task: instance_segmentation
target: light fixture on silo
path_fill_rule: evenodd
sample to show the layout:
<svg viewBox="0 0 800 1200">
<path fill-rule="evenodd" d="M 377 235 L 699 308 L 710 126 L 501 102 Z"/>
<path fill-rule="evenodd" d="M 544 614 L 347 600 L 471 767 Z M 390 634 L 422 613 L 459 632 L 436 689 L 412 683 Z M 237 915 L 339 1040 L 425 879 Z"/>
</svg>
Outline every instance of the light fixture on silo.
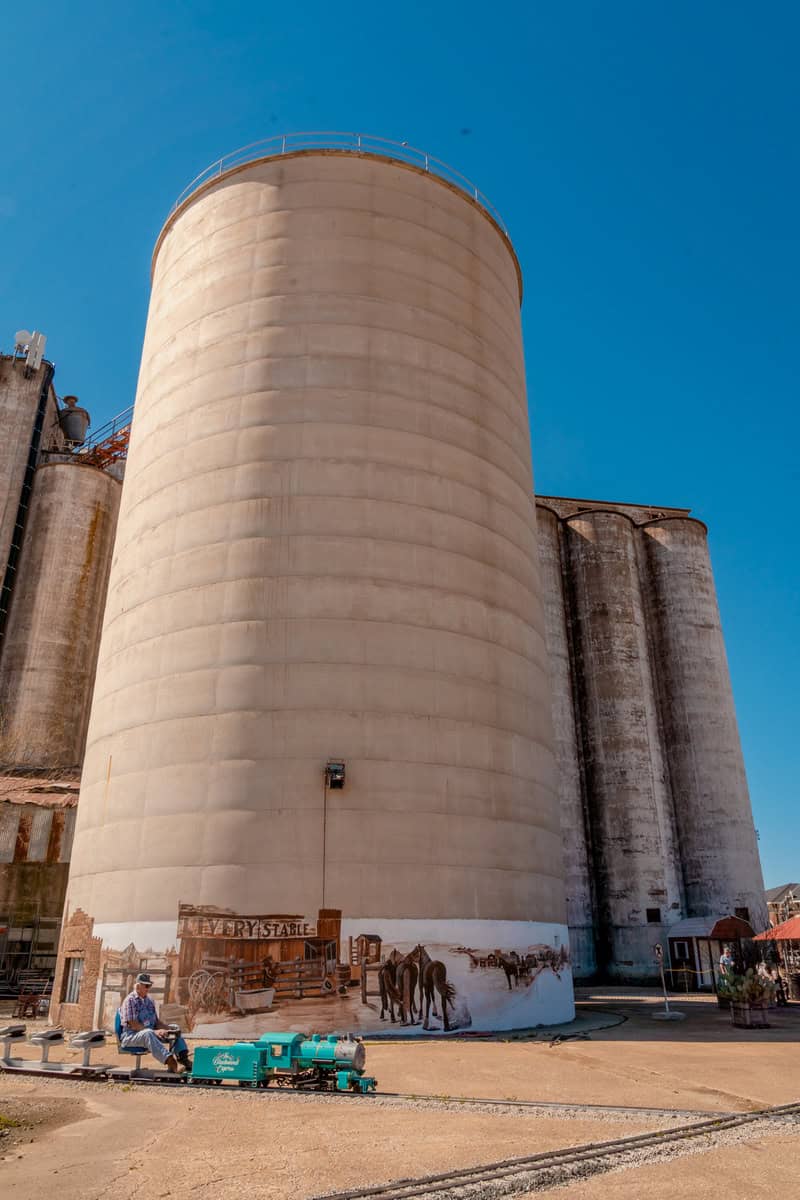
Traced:
<svg viewBox="0 0 800 1200">
<path fill-rule="evenodd" d="M 332 790 L 344 788 L 345 778 L 345 762 L 338 760 L 328 760 L 325 770 L 326 786 Z"/>
</svg>

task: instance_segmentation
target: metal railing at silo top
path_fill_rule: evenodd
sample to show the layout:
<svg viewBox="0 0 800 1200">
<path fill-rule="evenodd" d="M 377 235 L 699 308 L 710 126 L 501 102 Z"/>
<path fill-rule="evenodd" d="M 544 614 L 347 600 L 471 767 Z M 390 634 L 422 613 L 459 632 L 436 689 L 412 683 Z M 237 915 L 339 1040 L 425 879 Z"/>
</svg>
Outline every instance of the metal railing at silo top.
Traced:
<svg viewBox="0 0 800 1200">
<path fill-rule="evenodd" d="M 92 465 L 105 466 L 112 462 L 126 457 L 134 406 L 130 406 L 98 428 L 77 453 Z"/>
<path fill-rule="evenodd" d="M 442 178 L 468 195 L 489 214 L 505 235 L 509 237 L 508 231 L 499 213 L 487 198 L 467 177 L 437 158 L 404 142 L 398 142 L 359 133 L 328 131 L 317 131 L 279 135 L 254 142 L 235 150 L 212 163 L 195 177 L 180 194 L 170 212 L 170 216 L 190 196 L 204 185 L 233 168 L 259 160 L 305 150 L 330 149 L 357 154 L 371 154 L 404 162 Z"/>
</svg>

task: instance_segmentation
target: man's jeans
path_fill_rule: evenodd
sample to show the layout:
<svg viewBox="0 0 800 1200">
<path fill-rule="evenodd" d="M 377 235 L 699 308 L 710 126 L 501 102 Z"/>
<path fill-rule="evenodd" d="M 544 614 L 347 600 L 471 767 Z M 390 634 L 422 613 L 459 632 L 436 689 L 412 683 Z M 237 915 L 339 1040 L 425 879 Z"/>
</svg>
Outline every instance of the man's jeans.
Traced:
<svg viewBox="0 0 800 1200">
<path fill-rule="evenodd" d="M 162 1065 L 171 1052 L 177 1055 L 188 1049 L 185 1040 L 179 1035 L 171 1051 L 167 1044 L 160 1039 L 154 1030 L 144 1029 L 136 1032 L 124 1032 L 121 1037 L 121 1046 L 125 1049 L 137 1047 L 142 1047 L 150 1051 Z"/>
</svg>

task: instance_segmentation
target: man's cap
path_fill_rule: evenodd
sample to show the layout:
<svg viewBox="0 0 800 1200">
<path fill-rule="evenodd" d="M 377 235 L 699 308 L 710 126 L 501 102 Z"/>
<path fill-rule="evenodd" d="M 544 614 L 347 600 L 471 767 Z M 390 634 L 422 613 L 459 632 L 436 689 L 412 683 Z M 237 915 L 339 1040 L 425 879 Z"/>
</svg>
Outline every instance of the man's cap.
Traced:
<svg viewBox="0 0 800 1200">
<path fill-rule="evenodd" d="M 149 973 L 139 973 L 136 977 L 135 984 L 143 984 L 149 986 L 151 986 L 153 982 Z"/>
</svg>

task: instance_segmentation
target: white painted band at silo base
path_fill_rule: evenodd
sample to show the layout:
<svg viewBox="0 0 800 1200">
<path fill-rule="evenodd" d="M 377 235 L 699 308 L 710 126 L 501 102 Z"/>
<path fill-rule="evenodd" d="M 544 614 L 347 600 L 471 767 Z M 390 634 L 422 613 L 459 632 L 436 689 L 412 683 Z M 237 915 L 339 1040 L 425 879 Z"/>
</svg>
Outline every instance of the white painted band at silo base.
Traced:
<svg viewBox="0 0 800 1200">
<path fill-rule="evenodd" d="M 386 1032 L 409 1035 L 508 1030 L 566 1023 L 575 1017 L 566 925 L 538 922 L 473 920 L 337 919 L 331 915 L 326 933 L 322 915 L 238 917 L 228 911 L 181 907 L 180 921 L 102 924 L 93 928 L 103 947 L 102 985 L 98 990 L 98 1023 L 112 1022 L 137 969 L 149 970 L 159 1006 L 165 994 L 181 1007 L 180 1022 L 192 1038 L 251 1038 L 267 1030 L 308 1032 L 341 1029 L 367 1034 Z M 301 947 L 318 958 L 288 957 Z"/>
</svg>

